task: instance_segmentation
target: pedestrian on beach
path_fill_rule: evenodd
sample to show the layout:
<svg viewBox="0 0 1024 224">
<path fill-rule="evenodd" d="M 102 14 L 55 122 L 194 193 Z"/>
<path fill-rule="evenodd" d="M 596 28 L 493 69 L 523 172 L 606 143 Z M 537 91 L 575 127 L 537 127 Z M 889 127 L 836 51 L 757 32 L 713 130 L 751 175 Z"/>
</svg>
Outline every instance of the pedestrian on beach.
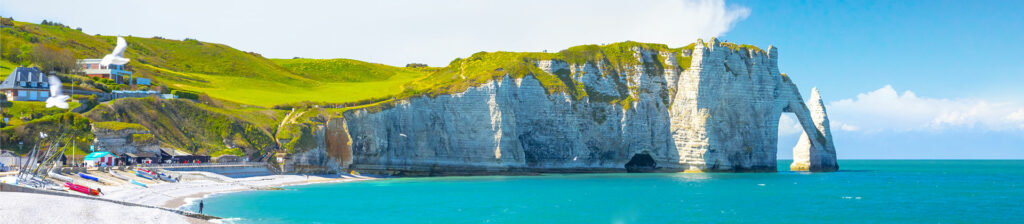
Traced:
<svg viewBox="0 0 1024 224">
<path fill-rule="evenodd" d="M 199 213 L 202 214 L 203 212 L 203 210 L 204 204 L 202 199 L 199 204 Z"/>
</svg>

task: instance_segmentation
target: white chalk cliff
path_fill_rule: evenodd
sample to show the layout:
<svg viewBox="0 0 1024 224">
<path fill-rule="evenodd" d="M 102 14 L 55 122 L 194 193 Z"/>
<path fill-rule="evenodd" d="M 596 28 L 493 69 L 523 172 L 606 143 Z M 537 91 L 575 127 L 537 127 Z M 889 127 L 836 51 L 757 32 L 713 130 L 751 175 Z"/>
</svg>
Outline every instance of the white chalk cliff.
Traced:
<svg viewBox="0 0 1024 224">
<path fill-rule="evenodd" d="M 793 150 L 794 156 L 793 162 L 789 168 L 794 171 L 812 171 L 816 172 L 835 171 L 839 168 L 836 162 L 836 154 L 831 135 L 829 121 L 824 106 L 817 88 L 813 88 L 807 106 L 810 110 L 811 117 L 816 130 L 822 134 L 824 144 L 814 145 L 810 139 L 806 131 L 802 134 Z"/>
<path fill-rule="evenodd" d="M 805 130 L 797 154 L 801 156 L 793 165 L 811 171 L 833 171 L 838 169 L 825 111 L 816 92 L 812 95 L 810 107 L 804 101 L 794 83 L 777 69 L 778 51 L 772 46 L 766 51 L 744 48 L 733 49 L 713 38 L 709 43 L 698 41 L 692 51 L 682 53 L 691 66 L 684 70 L 675 53 L 639 48 L 632 49 L 639 64 L 611 70 L 600 61 L 572 64 L 558 60 L 539 60 L 534 63 L 544 72 L 568 76 L 584 84 L 587 95 L 579 99 L 564 93 L 548 93 L 537 79 L 529 75 L 519 79 L 508 76 L 497 78 L 457 94 L 413 97 L 383 108 L 351 110 L 344 113 L 343 126 L 346 134 L 343 160 L 306 159 L 310 161 L 331 161 L 311 165 L 330 167 L 334 170 L 352 169 L 362 172 L 408 175 L 449 175 L 528 172 L 599 172 L 644 171 L 775 172 L 779 119 L 782 112 L 794 113 Z M 622 103 L 602 101 L 598 98 L 636 99 Z"/>
</svg>

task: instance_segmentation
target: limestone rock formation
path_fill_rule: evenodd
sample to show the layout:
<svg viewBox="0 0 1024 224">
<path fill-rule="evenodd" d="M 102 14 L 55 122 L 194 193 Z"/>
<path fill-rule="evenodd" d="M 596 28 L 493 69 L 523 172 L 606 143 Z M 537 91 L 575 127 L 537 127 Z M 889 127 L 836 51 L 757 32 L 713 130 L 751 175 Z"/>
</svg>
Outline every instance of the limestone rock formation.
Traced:
<svg viewBox="0 0 1024 224">
<path fill-rule="evenodd" d="M 835 157 L 824 109 L 816 95 L 812 99 L 820 103 L 809 108 L 790 79 L 778 71 L 778 50 L 771 46 L 767 51 L 712 40 L 706 43 L 698 40 L 692 51 L 687 50 L 680 54 L 639 47 L 630 48 L 638 64 L 609 69 L 607 59 L 576 64 L 560 60 L 535 60 L 535 65 L 546 73 L 562 75 L 582 84 L 586 94 L 579 98 L 564 92 L 549 93 L 536 77 L 528 75 L 522 78 L 501 77 L 455 94 L 416 97 L 400 100 L 390 105 L 353 110 L 344 113 L 344 125 L 326 126 L 324 132 L 345 133 L 345 137 L 326 135 L 324 141 L 344 142 L 345 147 L 327 161 L 318 156 L 308 160 L 324 166 L 356 170 L 360 172 L 405 175 L 448 175 L 527 172 L 670 172 L 690 170 L 728 172 L 775 172 L 779 119 L 782 113 L 794 113 L 806 132 L 809 148 L 829 153 L 812 153 L 813 164 L 826 164 L 820 170 L 811 166 L 811 171 L 834 171 Z M 329 152 L 304 152 L 310 155 L 325 156 Z M 690 67 L 681 66 L 680 60 L 689 60 Z"/>
<path fill-rule="evenodd" d="M 811 116 L 817 131 L 823 134 L 825 144 L 820 147 L 814 146 L 811 142 L 806 131 L 801 135 L 797 145 L 793 148 L 794 161 L 789 168 L 793 171 L 802 171 L 823 172 L 834 171 L 838 170 L 836 154 L 830 131 L 829 121 L 824 106 L 817 88 L 813 88 L 811 96 L 807 104 L 810 109 Z"/>
<path fill-rule="evenodd" d="M 344 173 L 346 167 L 352 163 L 352 154 L 349 147 L 348 134 L 345 127 L 344 119 L 338 118 L 328 120 L 325 124 L 317 124 L 312 127 L 312 131 L 317 143 L 313 148 L 303 149 L 298 149 L 299 153 L 291 155 L 290 159 L 285 162 L 286 171 L 301 173 Z"/>
<path fill-rule="evenodd" d="M 95 136 L 93 144 L 96 150 L 109 151 L 116 154 L 140 152 L 159 152 L 159 144 L 150 131 L 141 125 L 136 128 L 129 128 L 111 129 L 100 127 L 93 125 L 92 130 Z"/>
</svg>

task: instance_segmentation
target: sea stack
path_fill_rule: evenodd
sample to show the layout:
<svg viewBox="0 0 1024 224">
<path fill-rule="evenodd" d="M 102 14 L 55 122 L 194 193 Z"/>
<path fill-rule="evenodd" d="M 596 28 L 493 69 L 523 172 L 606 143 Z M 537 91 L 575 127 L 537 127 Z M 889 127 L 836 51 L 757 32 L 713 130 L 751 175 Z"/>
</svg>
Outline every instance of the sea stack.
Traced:
<svg viewBox="0 0 1024 224">
<path fill-rule="evenodd" d="M 819 92 L 816 87 L 812 89 L 811 97 L 807 103 L 816 131 L 820 132 L 824 143 L 823 147 L 815 147 L 811 142 L 806 131 L 801 136 L 797 144 L 793 150 L 794 161 L 790 166 L 791 171 L 829 172 L 838 170 L 836 153 L 832 139 L 828 117 Z"/>
</svg>

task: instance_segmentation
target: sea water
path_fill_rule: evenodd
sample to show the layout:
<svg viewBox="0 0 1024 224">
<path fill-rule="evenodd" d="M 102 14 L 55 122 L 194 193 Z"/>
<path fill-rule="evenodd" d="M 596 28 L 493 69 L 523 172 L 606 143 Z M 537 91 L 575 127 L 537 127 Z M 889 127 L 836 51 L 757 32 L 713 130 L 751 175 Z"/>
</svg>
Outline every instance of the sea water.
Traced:
<svg viewBox="0 0 1024 224">
<path fill-rule="evenodd" d="M 1024 223 L 1024 161 L 876 160 L 841 160 L 841 171 L 830 173 L 805 173 L 784 171 L 777 173 L 666 173 L 622 174 L 550 174 L 538 176 L 509 176 L 394 178 L 370 181 L 286 187 L 284 191 L 253 191 L 219 195 L 205 200 L 205 213 L 245 223 L 814 223 L 827 222 L 860 223 Z M 788 170 L 788 160 L 779 163 L 780 170 Z"/>
</svg>

